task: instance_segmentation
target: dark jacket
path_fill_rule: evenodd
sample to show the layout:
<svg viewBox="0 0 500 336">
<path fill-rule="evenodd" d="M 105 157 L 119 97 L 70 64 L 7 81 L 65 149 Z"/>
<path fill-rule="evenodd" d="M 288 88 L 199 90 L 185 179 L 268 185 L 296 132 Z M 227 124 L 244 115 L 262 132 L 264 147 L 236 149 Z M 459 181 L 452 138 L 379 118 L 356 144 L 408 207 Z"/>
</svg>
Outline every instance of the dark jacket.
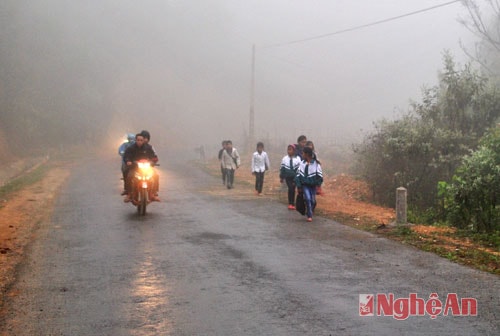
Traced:
<svg viewBox="0 0 500 336">
<path fill-rule="evenodd" d="M 302 161 L 303 157 L 303 148 L 305 147 L 301 147 L 299 144 L 295 144 L 295 155 L 298 156 Z"/>
<path fill-rule="evenodd" d="M 145 159 L 153 162 L 157 162 L 158 158 L 156 154 L 151 145 L 144 143 L 142 147 L 138 147 L 136 143 L 133 145 L 128 147 L 124 154 L 124 161 L 126 162 L 130 161 L 133 162 Z"/>
</svg>

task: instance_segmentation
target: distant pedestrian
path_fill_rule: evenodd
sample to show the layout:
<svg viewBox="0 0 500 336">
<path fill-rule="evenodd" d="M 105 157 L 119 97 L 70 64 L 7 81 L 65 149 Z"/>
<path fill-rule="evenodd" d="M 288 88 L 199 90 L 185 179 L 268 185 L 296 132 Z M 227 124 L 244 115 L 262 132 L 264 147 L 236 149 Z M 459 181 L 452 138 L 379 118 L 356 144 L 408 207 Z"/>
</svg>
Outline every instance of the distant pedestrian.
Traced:
<svg viewBox="0 0 500 336">
<path fill-rule="evenodd" d="M 295 144 L 290 144 L 287 148 L 287 154 L 283 157 L 280 168 L 280 183 L 286 182 L 288 190 L 288 210 L 295 210 L 295 192 L 296 188 L 295 181 L 296 174 L 301 161 L 299 157 L 295 154 Z"/>
<path fill-rule="evenodd" d="M 303 150 L 303 161 L 300 163 L 295 180 L 298 191 L 303 193 L 304 198 L 306 205 L 307 222 L 312 222 L 312 216 L 314 209 L 316 206 L 316 188 L 322 184 L 323 180 L 323 176 L 321 166 L 317 161 L 313 159 L 313 150 L 309 147 L 305 147 Z"/>
<path fill-rule="evenodd" d="M 302 159 L 303 159 L 302 155 L 303 149 L 305 146 L 307 141 L 307 137 L 304 135 L 300 135 L 297 139 L 297 143 L 295 146 L 295 154 L 301 158 Z"/>
<path fill-rule="evenodd" d="M 226 183 L 226 173 L 222 163 L 222 156 L 224 151 L 226 147 L 226 140 L 223 140 L 222 143 L 222 147 L 219 151 L 218 156 L 219 162 L 220 160 L 220 165 L 222 180 L 223 185 L 227 184 Z"/>
<path fill-rule="evenodd" d="M 264 145 L 262 142 L 258 142 L 256 146 L 256 152 L 253 153 L 252 162 L 251 166 L 252 174 L 255 175 L 256 180 L 255 185 L 256 194 L 260 196 L 262 195 L 262 191 L 263 187 L 265 170 L 266 172 L 269 168 L 270 164 L 269 159 L 267 154 L 264 150 Z"/>
<path fill-rule="evenodd" d="M 203 163 L 205 163 L 205 149 L 203 145 L 199 145 L 201 146 L 195 149 L 196 151 L 199 155 L 199 160 Z"/>
<path fill-rule="evenodd" d="M 240 161 L 240 157 L 236 148 L 233 148 L 231 140 L 226 140 L 226 147 L 222 154 L 222 166 L 226 175 L 226 185 L 228 189 L 233 188 L 234 180 L 234 176 L 235 170 L 239 167 L 241 163 Z"/>
<path fill-rule="evenodd" d="M 308 147 L 312 149 L 313 153 L 313 159 L 317 161 L 319 162 L 317 163 L 320 163 L 317 156 L 317 151 L 316 153 L 315 147 L 313 141 L 307 140 L 304 147 Z"/>
</svg>

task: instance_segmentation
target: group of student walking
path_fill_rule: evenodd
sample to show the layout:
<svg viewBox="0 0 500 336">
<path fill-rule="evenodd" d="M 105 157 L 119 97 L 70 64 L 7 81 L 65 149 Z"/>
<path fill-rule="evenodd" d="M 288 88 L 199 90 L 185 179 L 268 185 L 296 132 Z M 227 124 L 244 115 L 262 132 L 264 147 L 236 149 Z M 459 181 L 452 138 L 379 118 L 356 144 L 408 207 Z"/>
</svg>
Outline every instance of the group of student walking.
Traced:
<svg viewBox="0 0 500 336">
<path fill-rule="evenodd" d="M 306 136 L 302 135 L 298 137 L 296 144 L 291 144 L 287 146 L 287 153 L 281 161 L 279 178 L 281 183 L 286 183 L 288 190 L 288 210 L 297 210 L 306 215 L 308 222 L 312 222 L 312 218 L 313 212 L 316 206 L 316 195 L 321 192 L 321 186 L 323 179 L 322 169 L 314 150 L 314 145 L 311 141 L 307 141 Z M 241 164 L 240 157 L 237 150 L 232 145 L 231 140 L 224 140 L 218 156 L 221 164 L 221 171 L 223 184 L 229 189 L 233 188 L 234 178 L 234 172 Z M 261 197 L 265 173 L 270 167 L 270 163 L 268 155 L 264 150 L 264 143 L 258 142 L 255 151 L 252 156 L 251 170 L 255 178 L 255 193 Z"/>
</svg>

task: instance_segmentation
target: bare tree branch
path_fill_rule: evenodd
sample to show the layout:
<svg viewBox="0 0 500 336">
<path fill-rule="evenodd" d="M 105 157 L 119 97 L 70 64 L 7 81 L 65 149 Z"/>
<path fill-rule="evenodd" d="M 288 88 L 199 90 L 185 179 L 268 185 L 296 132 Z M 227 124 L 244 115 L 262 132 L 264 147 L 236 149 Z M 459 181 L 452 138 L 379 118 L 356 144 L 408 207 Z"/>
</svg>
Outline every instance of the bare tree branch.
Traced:
<svg viewBox="0 0 500 336">
<path fill-rule="evenodd" d="M 462 3 L 465 7 L 468 13 L 468 19 L 460 18 L 458 21 L 475 36 L 481 40 L 474 45 L 474 51 L 468 50 L 460 40 L 460 45 L 465 54 L 473 61 L 480 65 L 482 69 L 492 77 L 498 78 L 500 71 L 500 0 L 485 0 L 486 4 L 482 7 L 478 5 L 478 1 L 474 0 L 462 0 Z"/>
</svg>

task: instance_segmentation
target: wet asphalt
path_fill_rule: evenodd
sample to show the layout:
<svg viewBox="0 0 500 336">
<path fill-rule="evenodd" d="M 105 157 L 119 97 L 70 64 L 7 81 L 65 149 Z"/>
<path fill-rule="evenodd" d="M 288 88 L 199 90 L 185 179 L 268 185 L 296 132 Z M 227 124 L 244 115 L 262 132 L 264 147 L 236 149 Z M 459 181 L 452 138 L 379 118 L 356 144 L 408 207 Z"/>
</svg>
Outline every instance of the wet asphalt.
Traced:
<svg viewBox="0 0 500 336">
<path fill-rule="evenodd" d="M 123 203 L 120 196 L 119 165 L 115 160 L 105 159 L 97 164 L 90 161 L 77 167 L 60 194 L 51 220 L 42 224 L 27 252 L 26 262 L 19 268 L 18 277 L 6 306 L 9 313 L 2 324 L 4 335 L 500 335 L 500 278 L 455 264 L 431 254 L 318 217 L 306 224 L 305 218 L 276 200 L 240 192 L 252 186 L 236 184 L 234 191 L 225 189 L 219 180 L 188 164 L 160 166 L 162 203 L 151 204 L 145 217 L 139 216 L 132 205 Z M 428 301 L 430 293 L 437 293 L 444 304 L 447 293 L 456 293 L 459 298 L 475 298 L 478 302 L 478 316 L 411 316 L 404 320 L 397 320 L 390 316 L 359 316 L 359 294 L 393 293 L 396 298 L 407 298 L 411 292 Z"/>
</svg>

